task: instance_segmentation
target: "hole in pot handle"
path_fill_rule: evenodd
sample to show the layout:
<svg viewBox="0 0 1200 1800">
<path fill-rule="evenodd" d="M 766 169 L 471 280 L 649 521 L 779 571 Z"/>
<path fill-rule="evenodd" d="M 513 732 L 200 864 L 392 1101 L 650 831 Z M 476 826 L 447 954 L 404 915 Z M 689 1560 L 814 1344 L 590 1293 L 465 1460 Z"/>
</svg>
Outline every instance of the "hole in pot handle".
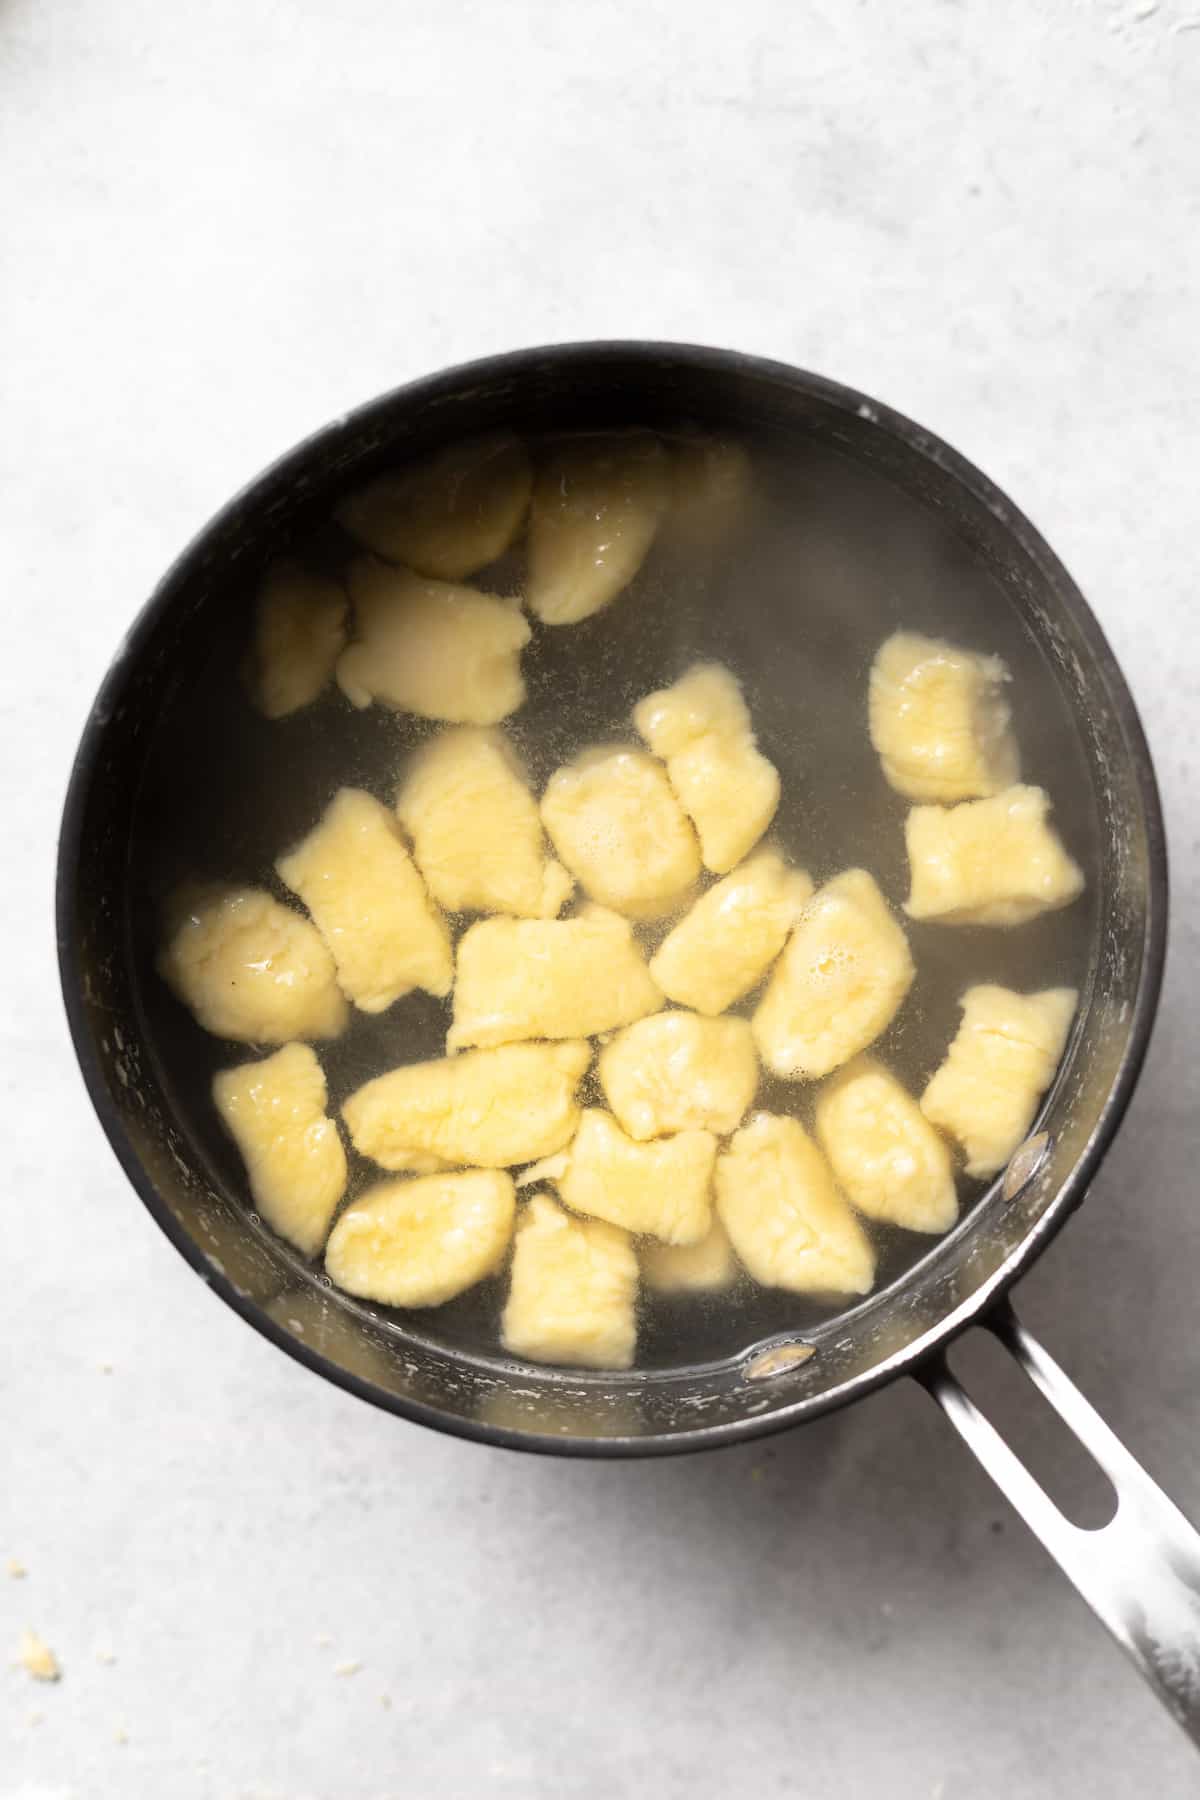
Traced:
<svg viewBox="0 0 1200 1800">
<path fill-rule="evenodd" d="M 940 1357 L 917 1375 L 974 1455 L 1128 1655 L 1185 1732 L 1200 1747 L 1200 1534 L 1128 1451 L 1078 1389 L 1007 1308 L 980 1323 L 990 1329 L 1112 1483 L 1119 1501 L 1110 1523 L 1090 1531 L 1068 1521 Z"/>
</svg>

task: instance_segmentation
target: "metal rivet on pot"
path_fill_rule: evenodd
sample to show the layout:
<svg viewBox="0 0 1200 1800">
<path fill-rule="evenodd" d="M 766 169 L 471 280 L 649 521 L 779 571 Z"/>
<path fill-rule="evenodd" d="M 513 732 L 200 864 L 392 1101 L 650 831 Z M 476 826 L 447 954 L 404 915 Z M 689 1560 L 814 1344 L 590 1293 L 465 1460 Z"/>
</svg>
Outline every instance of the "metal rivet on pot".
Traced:
<svg viewBox="0 0 1200 1800">
<path fill-rule="evenodd" d="M 752 1358 L 743 1369 L 743 1380 L 763 1380 L 786 1372 L 810 1360 L 816 1353 L 815 1346 L 794 1340 L 773 1345 Z"/>
<path fill-rule="evenodd" d="M 1022 1144 L 1014 1154 L 1006 1169 L 1002 1185 L 1002 1193 L 1005 1199 L 1014 1199 L 1040 1169 L 1047 1158 L 1051 1145 L 1050 1135 L 1044 1131 L 1033 1135 Z"/>
</svg>

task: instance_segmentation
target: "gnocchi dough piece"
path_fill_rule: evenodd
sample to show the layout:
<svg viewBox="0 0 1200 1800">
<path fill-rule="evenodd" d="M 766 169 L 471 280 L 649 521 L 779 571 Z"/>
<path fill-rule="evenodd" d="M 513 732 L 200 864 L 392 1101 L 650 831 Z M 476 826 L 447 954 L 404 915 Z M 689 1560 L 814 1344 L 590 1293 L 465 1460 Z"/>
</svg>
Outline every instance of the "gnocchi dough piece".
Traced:
<svg viewBox="0 0 1200 1800">
<path fill-rule="evenodd" d="M 292 559 L 281 559 L 267 569 L 256 596 L 253 635 L 246 671 L 251 696 L 258 710 L 269 720 L 279 719 L 313 702 L 330 680 L 346 640 L 347 599 L 339 582 L 307 570 Z"/>
<path fill-rule="evenodd" d="M 456 582 L 500 557 L 519 533 L 528 506 L 533 476 L 521 441 L 506 433 L 494 433 L 448 447 L 418 465 L 381 475 L 343 501 L 336 514 L 339 521 L 366 548 L 428 576 Z"/>
<path fill-rule="evenodd" d="M 911 632 L 898 631 L 885 641 L 874 658 L 869 681 L 869 725 L 871 741 L 881 759 L 884 775 L 892 787 L 909 799 L 944 803 L 996 794 L 1019 779 L 1019 753 L 1010 725 L 1011 711 L 1003 689 L 1010 679 L 1007 666 L 999 656 L 980 654 Z"/>
<path fill-rule="evenodd" d="M 446 996 L 453 982 L 453 952 L 446 922 L 432 903 L 389 810 L 363 790 L 344 788 L 337 793 L 320 821 L 302 842 L 276 863 L 281 880 L 304 901 L 335 958 L 340 987 L 363 1012 L 378 1013 L 417 987 L 435 996 Z"/>
<path fill-rule="evenodd" d="M 448 1050 L 534 1039 L 581 1038 L 613 1030 L 661 1009 L 664 999 L 650 977 L 628 920 L 603 908 L 590 905 L 579 917 L 562 920 L 483 919 L 470 927 L 459 943 L 453 1021 L 447 1040 Z"/>
<path fill-rule="evenodd" d="M 694 834 L 660 765 L 644 752 L 620 748 L 585 751 L 553 773 L 542 797 L 542 821 L 562 861 L 594 900 L 632 918 L 660 918 L 685 901 L 700 874 L 700 855 Z"/>
<path fill-rule="evenodd" d="M 943 1062 L 928 1083 L 920 1102 L 921 1110 L 934 1125 L 950 1134 L 964 1147 L 967 1174 L 984 1180 L 998 1172 L 1023 1142 L 1061 1059 L 1078 1000 L 1076 989 L 1060 988 L 1024 995 L 994 984 L 970 987 L 962 997 L 963 1020 Z"/>
<path fill-rule="evenodd" d="M 627 1369 L 632 1365 L 636 1343 L 637 1257 L 626 1233 L 602 1221 L 572 1218 L 544 1194 L 537 1194 L 525 1205 L 517 1224 L 509 1293 L 501 1324 L 502 1343 L 510 1353 L 537 1362 L 606 1369 Z"/>
<path fill-rule="evenodd" d="M 739 684 L 730 671 L 717 663 L 694 664 L 676 683 L 643 699 L 634 709 L 634 725 L 653 753 L 665 760 L 672 788 L 697 829 L 705 868 L 724 875 L 746 856 L 774 818 L 780 795 L 779 775 L 772 764 L 759 752 Z"/>
<path fill-rule="evenodd" d="M 752 1101 L 758 1080 L 758 1063 L 750 1024 L 741 1018 L 705 1018 L 690 1012 L 668 1011 L 627 1026 L 601 1052 L 597 1073 L 609 1105 L 625 1133 L 639 1141 L 682 1130 L 703 1129 L 722 1135 L 735 1131 Z"/>
<path fill-rule="evenodd" d="M 350 566 L 348 578 L 358 632 L 337 662 L 337 682 L 351 704 L 362 709 L 377 699 L 398 710 L 452 723 L 495 724 L 516 710 L 526 697 L 519 656 L 531 634 L 518 603 L 471 587 L 430 579 L 364 556 Z"/>
<path fill-rule="evenodd" d="M 711 1185 L 717 1138 L 707 1130 L 689 1130 L 641 1144 L 628 1137 L 606 1111 L 585 1109 L 576 1135 L 570 1145 L 568 1165 L 556 1184 L 563 1200 L 573 1211 L 605 1220 L 637 1234 L 647 1234 L 672 1244 L 695 1244 L 705 1237 L 711 1225 Z"/>
<path fill-rule="evenodd" d="M 788 935 L 814 887 L 806 872 L 790 869 L 778 852 L 763 849 L 701 895 L 661 944 L 649 964 L 651 976 L 670 999 L 710 1016 L 723 1012 L 755 987 L 784 946 Z"/>
<path fill-rule="evenodd" d="M 915 919 L 950 924 L 1002 926 L 1018 925 L 1044 912 L 1061 909 L 1076 899 L 1084 887 L 1084 875 L 1047 821 L 1049 798 L 1040 787 L 1016 785 L 993 797 L 951 807 L 919 806 L 912 808 L 905 827 L 912 889 L 905 910 Z"/>
<path fill-rule="evenodd" d="M 534 484 L 529 532 L 527 600 L 534 614 L 548 626 L 579 623 L 607 606 L 633 579 L 649 550 L 670 497 L 670 465 L 662 445 L 648 432 L 628 432 L 562 439 L 554 445 Z"/>
<path fill-rule="evenodd" d="M 219 1114 L 242 1154 L 254 1203 L 269 1226 L 308 1256 L 314 1255 L 324 1242 L 347 1181 L 347 1161 L 336 1124 L 326 1115 L 327 1091 L 324 1073 L 310 1046 L 292 1042 L 266 1058 L 220 1072 L 213 1080 L 213 1096 Z"/>
<path fill-rule="evenodd" d="M 803 1293 L 862 1295 L 870 1291 L 874 1281 L 873 1248 L 855 1214 L 838 1191 L 826 1159 L 795 1118 L 759 1113 L 736 1134 L 716 1164 L 716 1207 L 737 1255 L 753 1278 L 763 1284 Z"/>
<path fill-rule="evenodd" d="M 958 1205 L 950 1151 L 907 1090 L 874 1059 L 861 1055 L 831 1078 L 818 1095 L 815 1111 L 816 1135 L 842 1191 L 860 1213 L 917 1232 L 937 1234 L 947 1231 L 957 1218 Z"/>
<path fill-rule="evenodd" d="M 733 1285 L 739 1273 L 739 1266 L 726 1230 L 718 1218 L 714 1218 L 708 1234 L 697 1244 L 689 1246 L 674 1246 L 658 1243 L 645 1243 L 638 1252 L 642 1280 L 649 1289 L 662 1293 L 700 1293 L 721 1291 Z"/>
<path fill-rule="evenodd" d="M 585 751 L 552 774 L 541 803 L 541 818 L 559 857 L 595 901 L 633 918 L 645 920 L 664 916 L 685 901 L 699 876 L 700 861 L 696 838 L 661 766 L 642 750 L 618 747 Z"/>
<path fill-rule="evenodd" d="M 778 1076 L 814 1079 L 826 1075 L 873 1042 L 890 1023 L 910 988 L 915 972 L 907 941 L 872 876 L 857 868 L 837 876 L 816 892 L 803 912 L 752 1020 L 762 1062 Z"/>
<path fill-rule="evenodd" d="M 337 983 L 333 958 L 313 923 L 258 888 L 210 887 L 195 889 L 179 897 L 176 909 L 181 916 L 158 961 L 160 973 L 203 1028 L 222 1038 L 246 1043 L 283 1044 L 294 1039 L 336 1037 L 347 1024 L 348 1008 Z"/>
<path fill-rule="evenodd" d="M 553 918 L 574 886 L 567 871 L 548 855 L 538 808 L 509 745 L 500 730 L 464 726 L 445 730 L 414 757 L 398 793 L 397 812 L 413 843 L 415 859 L 434 898 L 450 912 L 497 912 L 532 918 Z"/>
<path fill-rule="evenodd" d="M 574 1092 L 592 1057 L 589 1043 L 568 1041 L 554 1044 L 514 1044 L 400 1067 L 368 1082 L 347 1099 L 342 1111 L 356 1149 L 388 1169 L 411 1169 L 416 1153 L 432 1154 L 447 1164 L 502 1168 L 534 1161 L 563 1147 L 575 1133 L 580 1115 Z"/>
<path fill-rule="evenodd" d="M 687 434 L 669 440 L 672 476 L 670 509 L 663 526 L 664 537 L 694 550 L 711 550 L 733 533 L 748 512 L 752 494 L 752 463 L 744 446 L 732 440 Z"/>
<path fill-rule="evenodd" d="M 502 1171 L 479 1169 L 381 1182 L 367 1189 L 348 1206 L 331 1231 L 324 1264 L 333 1282 L 344 1291 L 391 1307 L 434 1307 L 444 1304 L 497 1270 L 512 1238 L 516 1198 L 511 1177 Z"/>
</svg>

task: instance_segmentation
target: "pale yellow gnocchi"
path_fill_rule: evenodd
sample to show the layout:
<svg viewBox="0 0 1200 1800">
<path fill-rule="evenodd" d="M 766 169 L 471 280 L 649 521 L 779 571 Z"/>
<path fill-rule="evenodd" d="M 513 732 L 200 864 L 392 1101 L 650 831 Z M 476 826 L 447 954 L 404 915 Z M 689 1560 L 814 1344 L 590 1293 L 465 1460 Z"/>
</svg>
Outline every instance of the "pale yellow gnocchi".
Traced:
<svg viewBox="0 0 1200 1800">
<path fill-rule="evenodd" d="M 470 927 L 458 944 L 458 976 L 454 991 L 453 1021 L 447 1039 L 448 1050 L 534 1039 L 583 1038 L 613 1030 L 661 1009 L 664 1000 L 649 974 L 629 921 L 605 908 L 588 905 L 578 917 L 561 920 L 483 919 Z"/>
<path fill-rule="evenodd" d="M 443 1166 L 507 1167 L 535 1161 L 564 1146 L 574 1136 L 580 1117 L 575 1091 L 592 1057 L 587 1042 L 565 1041 L 560 1043 L 512 1044 L 400 1067 L 365 1083 L 347 1099 L 342 1111 L 355 1148 L 388 1170 L 410 1170 L 419 1165 L 413 1158 L 437 1157 Z"/>
<path fill-rule="evenodd" d="M 754 1097 L 760 1071 L 749 1021 L 738 1018 L 706 1018 L 690 1012 L 672 1010 L 644 1018 L 620 1031 L 602 1050 L 597 1067 L 599 1081 L 616 1120 L 629 1136 L 640 1141 L 679 1131 L 701 1129 L 725 1136 L 737 1128 Z"/>
<path fill-rule="evenodd" d="M 927 1085 L 919 1103 L 926 1118 L 957 1140 L 965 1152 L 967 1174 L 986 1179 L 1002 1169 L 1027 1135 L 1043 1095 L 1053 1079 L 1064 1050 L 1078 999 L 1076 989 L 1060 988 L 1025 995 L 992 983 L 969 988 L 962 998 L 963 1019 L 944 1060 Z"/>
<path fill-rule="evenodd" d="M 512 1240 L 516 1195 L 511 1177 L 501 1170 L 477 1169 L 376 1183 L 351 1202 L 332 1229 L 325 1255 L 326 1271 L 339 1288 L 356 1296 L 396 1307 L 434 1307 L 442 1305 L 497 1270 Z"/>
<path fill-rule="evenodd" d="M 527 601 L 534 614 L 547 626 L 579 623 L 607 606 L 633 579 L 650 548 L 671 495 L 669 462 L 661 443 L 648 432 L 627 432 L 561 439 L 551 447 L 534 485 L 529 531 Z"/>
<path fill-rule="evenodd" d="M 759 751 L 739 683 L 729 670 L 716 663 L 694 664 L 675 684 L 646 697 L 634 708 L 634 725 L 653 753 L 665 760 L 671 785 L 697 830 L 704 866 L 712 872 L 724 875 L 746 856 L 770 824 L 779 802 L 780 786 L 777 770 Z"/>
<path fill-rule="evenodd" d="M 884 642 L 873 661 L 869 687 L 869 720 L 871 740 L 890 785 L 909 799 L 945 803 L 995 794 L 1018 780 L 1019 757 L 1005 691 L 1010 672 L 999 657 L 975 653 L 913 632 L 898 631 Z"/>
<path fill-rule="evenodd" d="M 528 506 L 533 477 L 527 454 L 519 440 L 507 433 L 495 433 L 444 449 L 415 466 L 379 476 L 342 502 L 336 517 L 365 547 L 428 576 L 454 581 L 473 573 L 502 555 L 520 531 Z"/>
<path fill-rule="evenodd" d="M 293 1042 L 264 1059 L 222 1071 L 213 1080 L 215 1107 L 242 1154 L 254 1203 L 269 1226 L 310 1257 L 322 1246 L 347 1183 L 347 1161 L 336 1124 L 326 1114 L 327 1093 L 325 1076 L 310 1046 Z"/>
<path fill-rule="evenodd" d="M 378 800 L 360 789 L 342 788 L 308 836 L 276 864 L 281 880 L 304 901 L 333 954 L 342 991 L 363 1012 L 380 1012 L 417 987 L 438 997 L 449 993 L 453 979 L 453 952 L 446 922 L 431 900 L 402 839 L 394 817 Z"/>
<path fill-rule="evenodd" d="M 745 522 L 752 502 L 753 478 L 751 459 L 745 447 L 735 441 L 692 433 L 671 438 L 668 446 L 671 459 L 671 502 L 663 527 L 664 536 L 694 552 L 710 552 L 728 539 Z"/>
<path fill-rule="evenodd" d="M 691 1294 L 716 1293 L 730 1288 L 737 1280 L 740 1268 L 727 1232 L 719 1218 L 715 1217 L 707 1234 L 698 1244 L 683 1246 L 648 1241 L 639 1246 L 638 1257 L 642 1281 L 650 1291 L 667 1294 Z"/>
<path fill-rule="evenodd" d="M 329 683 L 347 637 L 347 597 L 340 583 L 287 558 L 270 565 L 263 578 L 255 600 L 253 636 L 245 673 L 253 702 L 268 720 L 280 719 L 312 703 Z"/>
<path fill-rule="evenodd" d="M 885 1030 L 902 1004 L 916 973 L 905 935 L 869 872 L 856 868 L 838 876 L 817 891 L 803 911 L 752 1020 L 755 1036 L 763 1063 L 778 1076 L 814 1079 L 825 1075 L 868 1046 Z"/>
<path fill-rule="evenodd" d="M 540 1363 L 608 1369 L 626 1369 L 632 1365 L 636 1344 L 637 1257 L 627 1233 L 598 1219 L 573 1218 L 545 1194 L 535 1194 L 523 1208 L 517 1224 L 508 1296 L 501 1320 L 501 1342 L 510 1353 Z"/>
<path fill-rule="evenodd" d="M 433 898 L 450 912 L 502 913 L 531 918 L 552 918 L 558 913 L 574 885 L 568 872 L 548 854 L 538 807 L 510 745 L 500 730 L 464 726 L 446 729 L 414 757 L 402 781 L 397 800 L 397 814 L 412 840 L 414 856 Z"/>
<path fill-rule="evenodd" d="M 814 887 L 805 872 L 790 868 L 778 852 L 762 849 L 701 895 L 658 947 L 648 966 L 655 981 L 669 998 L 708 1016 L 719 1014 L 745 996 L 758 984 L 778 955 Z"/>
<path fill-rule="evenodd" d="M 431 579 L 366 556 L 350 565 L 348 581 L 355 612 L 356 635 L 337 661 L 337 682 L 352 705 L 364 709 L 374 700 L 428 719 L 482 725 L 496 724 L 520 707 L 526 695 L 519 657 L 531 634 L 518 603 L 472 587 Z"/>
<path fill-rule="evenodd" d="M 643 1143 L 629 1137 L 606 1111 L 588 1108 L 570 1145 L 566 1169 L 555 1181 L 562 1199 L 573 1211 L 610 1222 L 636 1234 L 647 1234 L 672 1244 L 694 1244 L 705 1238 L 712 1221 L 712 1174 L 718 1140 L 707 1130 L 689 1130 Z"/>
<path fill-rule="evenodd" d="M 737 1133 L 716 1163 L 716 1209 L 737 1255 L 753 1278 L 763 1284 L 802 1293 L 856 1295 L 868 1293 L 874 1281 L 875 1256 L 868 1236 L 837 1187 L 825 1157 L 795 1118 L 759 1113 Z"/>
<path fill-rule="evenodd" d="M 541 803 L 541 817 L 558 856 L 593 900 L 637 920 L 665 917 L 688 899 L 701 871 L 697 839 L 659 763 L 642 751 L 621 746 L 585 751 L 552 774 Z"/>
<path fill-rule="evenodd" d="M 947 1144 L 929 1122 L 915 1100 L 887 1069 L 869 1057 L 860 1056 L 836 1073 L 819 1091 L 815 1109 L 815 1133 L 843 1193 L 862 1214 L 918 1232 L 937 1234 L 947 1231 L 957 1218 L 958 1206 L 952 1158 Z"/>
<path fill-rule="evenodd" d="M 1012 926 L 1072 903 L 1084 889 L 1084 875 L 1048 822 L 1049 798 L 1040 787 L 1016 785 L 990 798 L 962 803 L 956 807 L 916 806 L 908 814 L 906 837 L 912 888 L 905 908 L 911 918 L 960 925 Z"/>
<path fill-rule="evenodd" d="M 178 896 L 174 908 L 177 922 L 159 958 L 159 972 L 204 1028 L 219 1037 L 247 1043 L 280 1044 L 296 1039 L 335 1037 L 346 1027 L 349 1009 L 337 983 L 334 959 L 313 923 L 260 888 L 212 887 L 188 890 Z"/>
</svg>

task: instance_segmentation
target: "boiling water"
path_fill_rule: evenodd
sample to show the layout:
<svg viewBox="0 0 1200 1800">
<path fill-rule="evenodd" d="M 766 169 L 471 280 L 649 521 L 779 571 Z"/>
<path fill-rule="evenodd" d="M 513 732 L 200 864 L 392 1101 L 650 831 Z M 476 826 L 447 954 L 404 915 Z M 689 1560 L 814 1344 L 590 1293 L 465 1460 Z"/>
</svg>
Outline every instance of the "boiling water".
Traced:
<svg viewBox="0 0 1200 1800">
<path fill-rule="evenodd" d="M 867 673 L 877 645 L 900 625 L 1004 656 L 1012 673 L 1011 697 L 1024 779 L 1047 786 L 1064 841 L 1089 875 L 1089 891 L 1071 908 L 1010 931 L 907 924 L 918 975 L 906 1003 L 874 1050 L 918 1093 L 958 1027 L 958 996 L 970 983 L 993 980 L 1025 990 L 1086 982 L 1093 931 L 1097 829 L 1083 755 L 1048 664 L 994 579 L 946 525 L 898 488 L 818 442 L 753 445 L 757 498 L 744 528 L 713 552 L 661 543 L 613 606 L 578 626 L 535 630 L 523 659 L 529 699 L 507 725 L 538 791 L 558 764 L 591 743 L 632 739 L 631 706 L 699 658 L 725 662 L 742 680 L 762 750 L 780 770 L 783 797 L 770 837 L 818 884 L 848 866 L 866 866 L 896 908 L 908 892 L 903 832 L 906 803 L 886 786 L 867 736 Z M 177 881 L 196 877 L 262 885 L 289 899 L 274 873 L 274 858 L 309 830 L 338 786 L 360 785 L 390 804 L 407 756 L 439 727 L 374 706 L 357 713 L 332 688 L 314 707 L 269 723 L 248 704 L 238 673 L 249 633 L 251 578 L 221 606 L 198 666 L 166 703 L 137 812 L 135 950 L 143 1030 L 165 1088 L 215 1182 L 251 1210 L 241 1159 L 218 1125 L 209 1092 L 214 1072 L 251 1054 L 206 1036 L 153 972 L 162 901 Z M 720 1359 L 778 1331 L 822 1332 L 838 1319 L 837 1309 L 742 1280 L 723 1296 L 641 1296 L 639 1366 L 650 1369 Z M 398 1064 L 442 1055 L 451 1006 L 416 992 L 380 1016 L 356 1013 L 342 1039 L 318 1046 L 334 1114 L 358 1084 Z M 502 1276 L 442 1307 L 418 1313 L 368 1308 L 388 1328 L 498 1360 Z M 878 1253 L 877 1292 L 902 1279 L 934 1241 L 893 1227 L 870 1225 Z M 813 1087 L 764 1076 L 755 1105 L 811 1121 Z M 343 563 L 353 548 L 330 526 L 295 546 L 329 567 Z M 521 570 L 517 556 L 472 579 L 498 592 L 519 592 Z M 351 1196 L 381 1173 L 351 1151 Z M 959 1176 L 963 1212 L 979 1201 L 984 1187 Z M 672 925 L 670 919 L 640 935 L 650 951 Z M 603 1103 L 591 1076 L 583 1100 Z"/>
</svg>

